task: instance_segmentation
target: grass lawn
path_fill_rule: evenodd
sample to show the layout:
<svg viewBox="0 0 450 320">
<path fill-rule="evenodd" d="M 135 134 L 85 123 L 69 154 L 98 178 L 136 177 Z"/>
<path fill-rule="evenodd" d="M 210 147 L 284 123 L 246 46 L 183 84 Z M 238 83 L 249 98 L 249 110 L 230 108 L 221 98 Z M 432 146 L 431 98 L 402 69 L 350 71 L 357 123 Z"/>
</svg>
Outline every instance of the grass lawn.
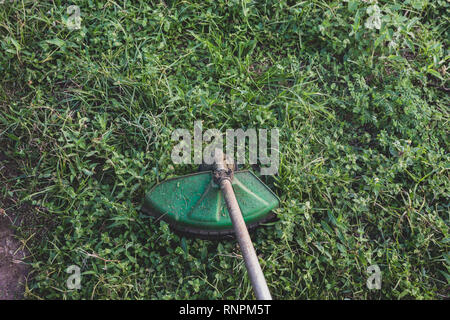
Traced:
<svg viewBox="0 0 450 320">
<path fill-rule="evenodd" d="M 17 235 L 30 255 L 26 261 L 31 269 L 24 297 L 31 299 L 252 299 L 254 295 L 235 241 L 209 241 L 186 238 L 172 232 L 166 223 L 154 220 L 139 211 L 144 195 L 157 182 L 197 170 L 195 165 L 176 165 L 171 161 L 172 131 L 178 127 L 193 131 L 194 121 L 203 120 L 203 129 L 280 128 L 280 167 L 277 175 L 261 177 L 282 200 L 276 212 L 279 220 L 253 232 L 252 238 L 274 299 L 442 299 L 450 297 L 449 172 L 449 22 L 450 4 L 447 0 L 363 1 L 281 1 L 277 0 L 141 1 L 82 0 L 66 1 L 7 0 L 0 3 L 0 213 L 13 221 Z M 66 284 L 70 265 L 81 267 L 81 290 L 69 290 Z M 380 291 L 366 286 L 372 264 L 379 266 L 382 276 Z M 77 5 L 81 16 L 80 29 L 74 28 L 76 11 L 68 6 Z"/>
</svg>

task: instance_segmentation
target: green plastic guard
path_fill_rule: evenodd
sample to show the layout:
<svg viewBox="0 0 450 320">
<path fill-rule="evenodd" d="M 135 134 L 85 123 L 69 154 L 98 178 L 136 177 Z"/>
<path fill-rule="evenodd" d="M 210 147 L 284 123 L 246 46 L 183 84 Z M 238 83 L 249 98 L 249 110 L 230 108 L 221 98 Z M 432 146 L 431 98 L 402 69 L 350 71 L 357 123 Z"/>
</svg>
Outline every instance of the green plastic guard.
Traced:
<svg viewBox="0 0 450 320">
<path fill-rule="evenodd" d="M 210 171 L 196 173 L 167 180 L 155 186 L 146 196 L 142 209 L 145 212 L 161 218 L 175 228 L 185 232 L 203 235 L 225 235 L 233 232 L 232 224 L 219 186 L 213 182 L 212 173 Z M 245 222 L 250 228 L 255 225 L 267 220 L 272 210 L 279 206 L 280 201 L 276 195 L 260 180 L 250 171 L 245 170 L 234 172 L 234 177 L 232 183 L 235 194 Z"/>
</svg>

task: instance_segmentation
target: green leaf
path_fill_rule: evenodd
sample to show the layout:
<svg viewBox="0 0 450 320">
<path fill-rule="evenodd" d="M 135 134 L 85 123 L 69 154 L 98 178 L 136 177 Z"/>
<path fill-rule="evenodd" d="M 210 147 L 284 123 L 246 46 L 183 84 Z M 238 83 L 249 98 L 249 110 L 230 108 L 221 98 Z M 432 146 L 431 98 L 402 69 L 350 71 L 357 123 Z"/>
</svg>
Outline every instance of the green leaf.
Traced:
<svg viewBox="0 0 450 320">
<path fill-rule="evenodd" d="M 8 38 L 14 46 L 15 47 L 17 52 L 19 52 L 21 50 L 21 46 L 20 45 L 14 38 L 10 37 L 8 37 Z"/>
<path fill-rule="evenodd" d="M 55 45 L 59 47 L 61 47 L 65 45 L 65 41 L 62 40 L 58 38 L 53 38 L 55 39 L 47 40 L 46 41 L 47 43 Z"/>
</svg>

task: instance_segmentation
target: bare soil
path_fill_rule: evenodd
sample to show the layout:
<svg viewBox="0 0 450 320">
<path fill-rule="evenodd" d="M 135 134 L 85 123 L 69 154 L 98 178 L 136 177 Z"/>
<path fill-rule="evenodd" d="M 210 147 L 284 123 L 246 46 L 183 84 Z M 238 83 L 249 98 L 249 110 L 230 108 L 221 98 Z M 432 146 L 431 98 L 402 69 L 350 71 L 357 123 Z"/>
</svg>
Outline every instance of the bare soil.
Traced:
<svg viewBox="0 0 450 320">
<path fill-rule="evenodd" d="M 0 194 L 0 300 L 23 299 L 24 285 L 26 282 L 29 270 L 28 265 L 24 262 L 27 252 L 21 242 L 15 236 L 12 228 L 13 222 L 12 218 L 15 216 L 9 209 L 12 203 L 11 199 L 3 198 Z M 0 183 L 8 187 L 7 182 L 8 178 L 16 176 L 18 172 L 14 166 L 11 166 L 4 154 L 0 153 Z"/>
<path fill-rule="evenodd" d="M 26 256 L 25 250 L 21 249 L 21 243 L 14 236 L 13 232 L 9 227 L 8 219 L 0 217 L 0 300 L 6 300 L 19 299 L 23 298 L 23 294 L 24 286 L 28 272 L 28 266 L 22 261 Z"/>
</svg>

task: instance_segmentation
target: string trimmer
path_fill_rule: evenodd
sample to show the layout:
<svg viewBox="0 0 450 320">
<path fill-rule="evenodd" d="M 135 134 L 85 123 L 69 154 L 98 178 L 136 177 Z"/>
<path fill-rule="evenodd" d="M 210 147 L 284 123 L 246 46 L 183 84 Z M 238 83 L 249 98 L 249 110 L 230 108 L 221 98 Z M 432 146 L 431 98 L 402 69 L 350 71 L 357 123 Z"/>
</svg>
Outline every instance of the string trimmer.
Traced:
<svg viewBox="0 0 450 320">
<path fill-rule="evenodd" d="M 162 219 L 175 229 L 191 235 L 203 237 L 223 237 L 234 233 L 239 243 L 251 283 L 254 289 L 256 298 L 262 300 L 270 300 L 271 296 L 249 235 L 247 227 L 252 229 L 273 217 L 271 211 L 279 205 L 279 199 L 269 188 L 250 171 L 244 170 L 235 170 L 237 166 L 226 161 L 221 150 L 217 150 L 215 154 L 215 162 L 210 171 L 200 172 L 167 180 L 155 186 L 146 196 L 142 211 Z"/>
</svg>

